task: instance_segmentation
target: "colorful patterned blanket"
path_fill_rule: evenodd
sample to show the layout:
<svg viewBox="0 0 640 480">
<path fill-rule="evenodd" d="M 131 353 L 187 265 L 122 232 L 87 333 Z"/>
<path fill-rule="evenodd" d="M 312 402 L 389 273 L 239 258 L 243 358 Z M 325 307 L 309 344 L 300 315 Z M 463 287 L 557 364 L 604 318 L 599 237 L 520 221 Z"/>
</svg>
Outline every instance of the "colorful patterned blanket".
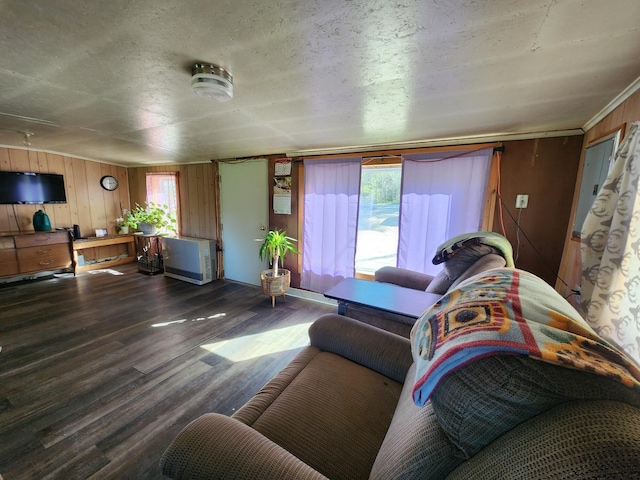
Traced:
<svg viewBox="0 0 640 480">
<path fill-rule="evenodd" d="M 439 382 L 444 376 L 472 361 L 489 355 L 510 354 L 521 354 L 552 363 L 614 378 L 626 385 L 640 390 L 640 369 L 622 352 L 596 334 L 572 306 L 551 287 L 533 274 L 515 269 L 505 268 L 491 270 L 471 278 L 461 284 L 423 314 L 413 328 L 411 337 L 413 354 L 417 370 L 413 394 L 414 402 L 420 406 L 424 405 Z"/>
</svg>

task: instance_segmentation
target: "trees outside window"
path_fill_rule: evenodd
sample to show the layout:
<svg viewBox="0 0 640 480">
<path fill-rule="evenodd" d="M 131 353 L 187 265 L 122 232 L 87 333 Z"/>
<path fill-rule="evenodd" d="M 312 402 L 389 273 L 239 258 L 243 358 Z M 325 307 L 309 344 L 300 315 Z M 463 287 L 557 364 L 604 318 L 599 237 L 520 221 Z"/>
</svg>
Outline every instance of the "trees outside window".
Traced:
<svg viewBox="0 0 640 480">
<path fill-rule="evenodd" d="M 147 190 L 146 200 L 162 206 L 176 219 L 175 231 L 180 234 L 180 213 L 178 183 L 178 172 L 148 172 L 146 175 L 146 192 Z M 167 231 L 162 233 L 169 233 Z"/>
<path fill-rule="evenodd" d="M 366 165 L 362 167 L 356 255 L 356 271 L 361 273 L 372 274 L 378 269 L 384 266 L 395 266 L 397 254 L 399 221 L 401 174 L 401 163 L 391 165 Z"/>
</svg>

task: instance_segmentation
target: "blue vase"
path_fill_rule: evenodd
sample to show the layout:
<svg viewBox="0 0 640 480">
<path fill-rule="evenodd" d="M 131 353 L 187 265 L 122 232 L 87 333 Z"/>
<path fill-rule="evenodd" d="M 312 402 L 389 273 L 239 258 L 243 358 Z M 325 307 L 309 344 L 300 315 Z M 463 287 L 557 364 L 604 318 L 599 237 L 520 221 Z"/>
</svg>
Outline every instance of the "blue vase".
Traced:
<svg viewBox="0 0 640 480">
<path fill-rule="evenodd" d="M 33 217 L 33 223 L 35 231 L 51 231 L 51 225 L 50 220 L 47 214 L 41 210 L 38 210 Z"/>
</svg>

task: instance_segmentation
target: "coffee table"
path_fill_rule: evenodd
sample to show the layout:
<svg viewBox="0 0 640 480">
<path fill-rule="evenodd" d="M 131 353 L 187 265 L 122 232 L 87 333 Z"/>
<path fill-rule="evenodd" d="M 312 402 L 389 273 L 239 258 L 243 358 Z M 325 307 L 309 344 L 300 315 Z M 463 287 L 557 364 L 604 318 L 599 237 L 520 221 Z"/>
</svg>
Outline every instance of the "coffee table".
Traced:
<svg viewBox="0 0 640 480">
<path fill-rule="evenodd" d="M 430 307 L 440 299 L 442 295 L 407 288 L 396 285 L 353 278 L 346 278 L 323 294 L 327 297 L 338 301 L 338 313 L 407 337 L 416 320 Z"/>
</svg>

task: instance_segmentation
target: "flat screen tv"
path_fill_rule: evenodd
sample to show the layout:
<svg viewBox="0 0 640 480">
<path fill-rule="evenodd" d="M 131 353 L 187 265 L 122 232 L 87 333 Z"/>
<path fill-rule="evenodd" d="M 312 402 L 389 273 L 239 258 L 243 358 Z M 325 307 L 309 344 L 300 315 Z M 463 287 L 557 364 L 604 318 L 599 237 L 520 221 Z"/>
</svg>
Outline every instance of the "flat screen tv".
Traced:
<svg viewBox="0 0 640 480">
<path fill-rule="evenodd" d="M 66 203 L 66 196 L 63 175 L 26 172 L 14 172 L 0 171 L 0 204 L 62 204 Z"/>
</svg>

